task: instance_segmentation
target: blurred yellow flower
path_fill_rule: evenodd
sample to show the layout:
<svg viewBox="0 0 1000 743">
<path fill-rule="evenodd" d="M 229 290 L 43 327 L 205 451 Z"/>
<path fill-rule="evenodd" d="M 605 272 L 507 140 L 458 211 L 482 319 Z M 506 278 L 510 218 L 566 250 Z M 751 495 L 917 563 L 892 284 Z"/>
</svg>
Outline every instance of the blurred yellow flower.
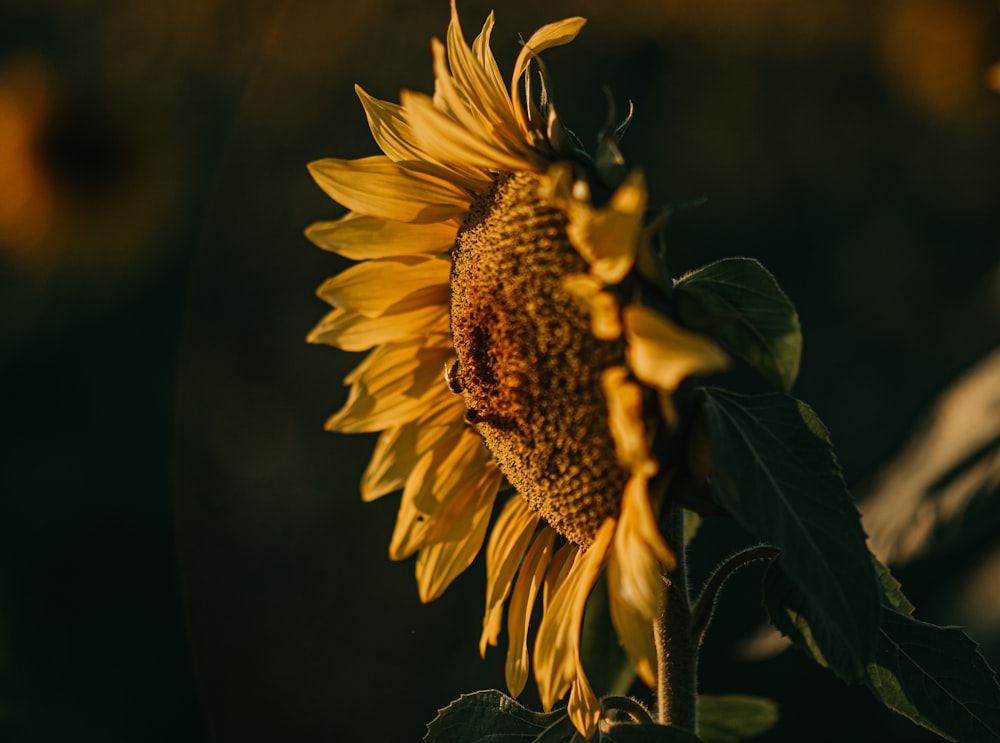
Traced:
<svg viewBox="0 0 1000 743">
<path fill-rule="evenodd" d="M 446 43 L 432 41 L 436 95 L 403 91 L 400 104 L 377 100 L 356 88 L 382 155 L 354 160 L 322 160 L 309 165 L 317 184 L 351 212 L 338 221 L 313 224 L 306 233 L 316 245 L 360 262 L 321 285 L 318 294 L 334 307 L 308 338 L 351 351 L 373 350 L 344 381 L 351 386 L 347 404 L 328 421 L 328 428 L 345 433 L 382 431 L 361 486 L 366 501 L 402 489 L 402 498 L 389 551 L 394 560 L 417 554 L 416 575 L 421 600 L 434 600 L 467 568 L 486 542 L 487 590 L 480 649 L 496 644 L 507 612 L 507 685 L 516 697 L 529 675 L 528 628 L 540 592 L 543 614 L 534 644 L 534 675 L 546 710 L 569 692 L 569 715 L 583 735 L 592 736 L 600 719 L 600 705 L 581 666 L 580 639 L 584 608 L 597 579 L 606 570 L 612 621 L 641 678 L 655 685 L 653 621 L 663 607 L 663 574 L 676 563 L 656 524 L 659 505 L 647 486 L 660 467 L 650 452 L 643 397 L 668 397 L 685 376 L 722 369 L 728 358 L 713 341 L 682 328 L 656 309 L 618 301 L 616 290 L 631 273 L 636 256 L 646 245 L 644 180 L 639 172 L 623 178 L 603 207 L 593 205 L 583 163 L 572 148 L 543 86 L 539 101 L 530 88 L 537 53 L 574 40 L 586 21 L 574 17 L 542 27 L 523 44 L 508 87 L 491 52 L 492 13 L 470 47 L 465 41 L 454 2 Z M 491 515 L 501 492 L 506 498 L 488 538 Z"/>
</svg>

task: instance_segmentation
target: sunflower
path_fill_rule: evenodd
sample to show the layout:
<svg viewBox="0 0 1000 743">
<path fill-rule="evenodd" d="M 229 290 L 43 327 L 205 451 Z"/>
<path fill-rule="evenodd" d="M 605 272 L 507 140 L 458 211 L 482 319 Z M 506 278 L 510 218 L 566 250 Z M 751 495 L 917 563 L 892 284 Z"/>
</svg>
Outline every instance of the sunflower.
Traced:
<svg viewBox="0 0 1000 743">
<path fill-rule="evenodd" d="M 421 601 L 434 600 L 468 567 L 486 542 L 487 589 L 480 650 L 497 643 L 507 605 L 507 686 L 516 697 L 529 679 L 529 626 L 541 592 L 541 616 L 534 642 L 534 676 L 546 711 L 569 692 L 568 712 L 578 730 L 590 738 L 600 721 L 600 705 L 581 665 L 581 624 L 589 595 L 602 573 L 606 574 L 612 622 L 641 679 L 653 686 L 656 672 L 653 624 L 664 601 L 663 576 L 677 564 L 657 525 L 662 498 L 651 496 L 651 480 L 668 476 L 650 450 L 653 428 L 669 429 L 676 417 L 670 396 L 687 376 L 721 369 L 728 359 L 713 341 L 683 328 L 652 302 L 637 275 L 649 257 L 651 229 L 645 223 L 647 196 L 642 173 L 622 171 L 600 205 L 591 194 L 608 185 L 557 118 L 538 53 L 575 39 L 586 20 L 574 17 L 544 26 L 524 43 L 507 86 L 490 49 L 493 13 L 469 47 L 453 0 L 446 44 L 432 40 L 435 96 L 403 90 L 399 104 L 382 101 L 355 87 L 382 155 L 354 160 L 325 159 L 310 164 L 311 174 L 328 195 L 351 211 L 341 220 L 311 225 L 306 234 L 318 246 L 359 262 L 323 284 L 317 293 L 334 308 L 311 333 L 308 340 L 370 354 L 347 377 L 349 400 L 327 425 L 341 433 L 381 432 L 360 488 L 365 501 L 403 490 L 389 552 L 393 560 L 416 555 L 416 578 Z M 531 91 L 534 64 L 542 83 L 538 97 Z"/>
</svg>

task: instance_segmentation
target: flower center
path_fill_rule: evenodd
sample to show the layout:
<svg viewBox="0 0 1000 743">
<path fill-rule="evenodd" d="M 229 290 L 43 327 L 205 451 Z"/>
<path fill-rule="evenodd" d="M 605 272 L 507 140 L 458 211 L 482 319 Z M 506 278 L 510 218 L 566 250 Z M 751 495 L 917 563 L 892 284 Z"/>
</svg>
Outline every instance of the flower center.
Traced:
<svg viewBox="0 0 1000 743">
<path fill-rule="evenodd" d="M 624 341 L 602 342 L 591 335 L 589 315 L 561 286 L 566 274 L 587 272 L 588 266 L 566 236 L 566 216 L 538 197 L 539 176 L 527 173 L 502 175 L 490 190 L 476 199 L 457 236 L 451 278 L 451 325 L 458 363 L 451 371 L 451 386 L 462 391 L 467 410 L 466 419 L 479 432 L 507 479 L 556 531 L 577 544 L 588 546 L 606 517 L 616 514 L 628 474 L 617 462 L 599 375 L 607 367 L 624 363 Z"/>
</svg>

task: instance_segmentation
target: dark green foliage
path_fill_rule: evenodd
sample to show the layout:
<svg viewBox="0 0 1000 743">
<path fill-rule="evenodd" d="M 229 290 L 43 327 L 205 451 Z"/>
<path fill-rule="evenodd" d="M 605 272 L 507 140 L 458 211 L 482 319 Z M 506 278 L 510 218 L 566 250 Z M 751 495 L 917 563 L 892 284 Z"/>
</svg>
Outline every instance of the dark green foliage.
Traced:
<svg viewBox="0 0 1000 743">
<path fill-rule="evenodd" d="M 688 273 L 676 282 L 674 296 L 680 318 L 685 325 L 713 336 L 730 352 L 761 372 L 777 388 L 789 392 L 798 374 L 802 343 L 798 313 L 771 274 L 758 261 L 748 258 L 728 258 Z"/>
</svg>

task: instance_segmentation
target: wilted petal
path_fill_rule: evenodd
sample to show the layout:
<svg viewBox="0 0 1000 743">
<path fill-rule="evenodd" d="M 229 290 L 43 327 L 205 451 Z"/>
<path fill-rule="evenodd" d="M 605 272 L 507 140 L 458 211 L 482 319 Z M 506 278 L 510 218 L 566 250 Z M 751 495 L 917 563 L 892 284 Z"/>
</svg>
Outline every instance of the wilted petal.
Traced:
<svg viewBox="0 0 1000 743">
<path fill-rule="evenodd" d="M 632 370 L 640 380 L 661 390 L 672 393 L 686 376 L 716 372 L 726 368 L 729 363 L 728 357 L 718 344 L 710 338 L 686 329 L 659 312 L 641 305 L 634 304 L 624 307 L 623 314 L 625 333 L 628 344 L 628 360 Z"/>
</svg>

